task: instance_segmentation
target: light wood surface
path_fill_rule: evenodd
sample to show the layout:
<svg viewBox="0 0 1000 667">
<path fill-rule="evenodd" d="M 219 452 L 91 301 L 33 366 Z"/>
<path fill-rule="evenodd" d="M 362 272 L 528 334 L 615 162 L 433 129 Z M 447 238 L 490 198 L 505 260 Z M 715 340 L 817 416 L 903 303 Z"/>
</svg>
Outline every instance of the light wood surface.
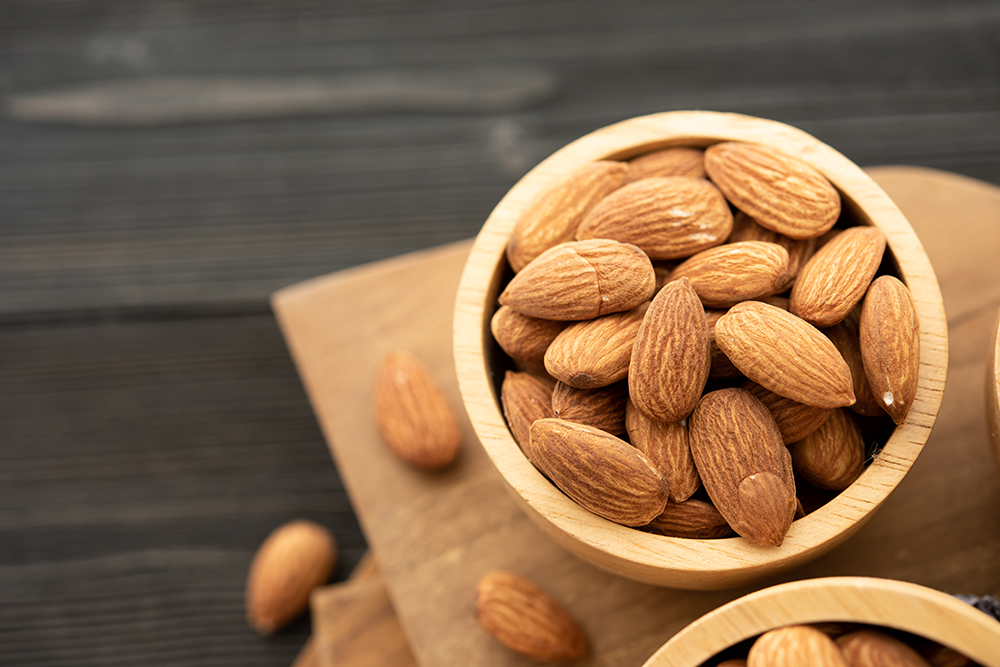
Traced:
<svg viewBox="0 0 1000 667">
<path fill-rule="evenodd" d="M 518 509 L 463 416 L 464 449 L 455 468 L 430 476 L 401 466 L 378 439 L 371 411 L 371 380 L 383 353 L 398 346 L 411 349 L 427 363 L 458 408 L 459 397 L 450 355 L 449 323 L 454 296 L 469 244 L 458 244 L 316 279 L 277 293 L 272 302 L 316 413 L 348 489 L 416 658 L 422 665 L 529 665 L 488 637 L 472 618 L 472 591 L 479 578 L 493 568 L 506 568 L 530 577 L 573 611 L 589 634 L 595 653 L 580 664 L 640 665 L 667 639 L 703 614 L 750 591 L 751 587 L 708 593 L 662 589 L 610 575 L 563 551 Z M 786 579 L 842 575 L 866 575 L 911 581 L 943 591 L 982 593 L 1000 591 L 1000 479 L 992 464 L 981 389 L 994 316 L 976 303 L 1000 299 L 1000 270 L 985 259 L 999 244 L 993 211 L 982 202 L 1000 200 L 1000 189 L 939 171 L 896 167 L 871 170 L 875 177 L 911 219 L 941 277 L 946 309 L 953 315 L 951 379 L 934 432 L 906 479 L 866 526 L 840 548 L 782 577 Z M 966 288 L 983 276 L 978 293 Z M 969 237 L 986 239 L 984 244 L 969 244 Z"/>
<path fill-rule="evenodd" d="M 937 417 L 947 372 L 947 329 L 940 291 L 931 264 L 906 218 L 869 176 L 841 154 L 805 133 L 782 123 L 740 115 L 709 112 L 668 112 L 629 120 L 595 131 L 559 150 L 522 178 L 494 209 L 474 243 L 459 289 L 454 321 L 455 361 L 462 394 L 476 432 L 521 507 L 557 542 L 598 567 L 639 581 L 688 589 L 720 589 L 754 581 L 808 561 L 828 551 L 859 529 L 904 477 L 919 454 Z M 911 293 L 920 323 L 920 370 L 916 397 L 905 422 L 897 427 L 862 476 L 832 501 L 792 525 L 780 547 L 758 547 L 739 537 L 708 541 L 665 537 L 630 529 L 594 515 L 567 497 L 528 461 L 507 429 L 493 384 L 493 347 L 487 334 L 507 262 L 503 254 L 517 218 L 546 186 L 588 162 L 604 159 L 622 159 L 667 146 L 702 146 L 727 140 L 765 144 L 806 162 L 824 174 L 842 194 L 843 205 L 864 222 L 880 227 Z"/>
<path fill-rule="evenodd" d="M 726 605 L 701 618 L 676 635 L 647 661 L 643 667 L 697 667 L 720 651 L 746 639 L 783 625 L 825 622 L 856 622 L 876 625 L 912 633 L 957 650 L 985 667 L 1000 667 L 1000 624 L 990 616 L 947 594 L 914 584 L 867 577 L 833 577 L 784 584 L 756 592 Z"/>
</svg>

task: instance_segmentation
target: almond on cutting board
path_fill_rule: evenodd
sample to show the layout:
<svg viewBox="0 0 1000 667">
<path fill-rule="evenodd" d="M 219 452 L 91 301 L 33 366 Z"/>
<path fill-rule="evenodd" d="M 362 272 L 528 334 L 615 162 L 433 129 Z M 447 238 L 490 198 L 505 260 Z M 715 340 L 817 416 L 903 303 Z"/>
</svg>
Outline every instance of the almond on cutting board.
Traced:
<svg viewBox="0 0 1000 667">
<path fill-rule="evenodd" d="M 383 438 L 393 452 L 402 460 L 420 469 L 435 470 L 447 466 L 457 457 L 461 442 L 461 429 L 447 397 L 421 361 L 409 352 L 398 350 L 386 354 L 376 374 L 374 390 L 374 407 L 377 426 Z"/>
<path fill-rule="evenodd" d="M 595 388 L 610 385 L 627 377 L 634 342 L 649 304 L 644 303 L 633 309 L 571 324 L 555 337 L 544 355 L 544 364 L 548 373 L 565 384 L 582 389 Z"/>
<path fill-rule="evenodd" d="M 806 163 L 764 146 L 737 142 L 724 142 L 708 147 L 705 153 L 705 167 L 710 179 L 714 182 L 733 205 L 750 216 L 760 225 L 794 239 L 803 239 L 821 236 L 834 225 L 840 215 L 841 205 L 839 193 L 825 177 Z"/>
<path fill-rule="evenodd" d="M 655 285 L 655 274 L 650 260 L 637 246 L 604 239 L 594 239 L 582 241 L 563 243 L 544 252 L 513 277 L 499 297 L 500 304 L 509 306 L 521 314 L 539 318 L 564 321 L 585 320 L 634 308 L 651 298 Z"/>
<path fill-rule="evenodd" d="M 701 483 L 690 449 L 686 420 L 675 422 L 662 422 L 651 419 L 628 400 L 625 407 L 625 424 L 631 444 L 641 451 L 668 482 L 671 500 L 675 502 L 686 501 L 700 487 Z"/>
<path fill-rule="evenodd" d="M 609 193 L 628 183 L 629 166 L 618 161 L 599 161 L 583 166 L 541 192 L 518 219 L 506 250 L 508 261 L 515 272 L 519 271 L 546 250 L 563 242 L 572 241 L 583 216 Z"/>
<path fill-rule="evenodd" d="M 786 282 L 788 262 L 788 252 L 779 244 L 756 241 L 748 241 L 727 244 L 699 252 L 678 265 L 667 278 L 668 283 L 683 277 L 688 279 L 706 308 L 726 308 L 743 301 L 771 296 Z"/>
<path fill-rule="evenodd" d="M 876 399 L 897 425 L 904 421 L 916 396 L 920 361 L 920 345 L 919 324 L 911 294 L 905 285 L 894 277 L 886 275 L 873 280 L 862 306 L 860 321 L 860 345 L 866 376 Z"/>
</svg>

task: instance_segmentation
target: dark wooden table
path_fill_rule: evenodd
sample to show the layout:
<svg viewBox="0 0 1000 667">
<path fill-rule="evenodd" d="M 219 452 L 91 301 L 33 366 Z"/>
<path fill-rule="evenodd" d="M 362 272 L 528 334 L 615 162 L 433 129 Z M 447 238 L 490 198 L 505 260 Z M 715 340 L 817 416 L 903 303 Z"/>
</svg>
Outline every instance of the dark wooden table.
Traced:
<svg viewBox="0 0 1000 667">
<path fill-rule="evenodd" d="M 1000 184 L 1000 4 L 993 2 L 702 2 L 356 1 L 325 4 L 295 0 L 167 0 L 159 1 L 7 0 L 0 10 L 0 321 L 0 663 L 22 665 L 289 665 L 310 629 L 306 618 L 274 638 L 258 638 L 243 621 L 242 588 L 251 554 L 270 530 L 290 518 L 309 517 L 329 526 L 340 542 L 342 580 L 366 546 L 267 303 L 270 292 L 306 278 L 474 235 L 501 195 L 531 166 L 567 141 L 619 119 L 663 110 L 697 108 L 741 112 L 784 121 L 816 135 L 862 165 L 915 164 L 950 170 Z"/>
</svg>

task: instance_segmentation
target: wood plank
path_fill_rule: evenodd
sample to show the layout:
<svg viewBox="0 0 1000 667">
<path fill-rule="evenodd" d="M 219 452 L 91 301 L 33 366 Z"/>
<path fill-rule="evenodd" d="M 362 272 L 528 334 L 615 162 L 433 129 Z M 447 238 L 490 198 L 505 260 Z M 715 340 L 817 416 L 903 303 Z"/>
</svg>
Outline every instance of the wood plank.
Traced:
<svg viewBox="0 0 1000 667">
<path fill-rule="evenodd" d="M 715 594 L 658 589 L 605 574 L 560 550 L 516 508 L 465 422 L 465 448 L 457 466 L 436 476 L 405 469 L 380 443 L 371 409 L 371 378 L 383 353 L 398 346 L 410 349 L 428 364 L 457 406 L 458 400 L 450 355 L 448 322 L 465 246 L 449 246 L 435 252 L 409 256 L 304 283 L 275 294 L 274 307 L 319 420 L 380 565 L 404 629 L 421 664 L 528 664 L 486 636 L 471 617 L 472 591 L 480 576 L 499 566 L 530 576 L 566 605 L 588 630 L 595 653 L 581 664 L 639 664 L 681 627 L 723 602 L 775 581 L 830 575 L 861 575 L 903 579 L 951 592 L 1000 590 L 1000 535 L 990 527 L 1000 524 L 1000 480 L 993 465 L 982 410 L 983 381 L 993 310 L 981 318 L 959 316 L 950 326 L 952 355 L 948 388 L 935 430 L 907 478 L 859 533 L 828 555 L 781 578 Z M 917 170 L 918 186 L 902 187 L 914 170 L 876 170 L 905 213 L 912 210 L 917 233 L 935 239 L 932 260 L 949 281 L 984 269 L 976 253 L 990 253 L 995 244 L 970 244 L 995 224 L 997 189 L 953 176 Z M 963 296 L 982 304 L 1000 299 L 1000 280 L 982 280 L 978 290 Z M 954 291 L 944 287 L 946 309 L 960 309 Z"/>
</svg>

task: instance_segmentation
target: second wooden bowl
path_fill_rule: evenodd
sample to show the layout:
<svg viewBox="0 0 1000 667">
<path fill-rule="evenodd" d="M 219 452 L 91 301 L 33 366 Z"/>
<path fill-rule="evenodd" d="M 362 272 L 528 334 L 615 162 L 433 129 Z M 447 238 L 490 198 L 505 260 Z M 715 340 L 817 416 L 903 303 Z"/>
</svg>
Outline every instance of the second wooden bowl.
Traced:
<svg viewBox="0 0 1000 667">
<path fill-rule="evenodd" d="M 705 112 L 671 112 L 635 118 L 596 131 L 562 148 L 532 170 L 508 192 L 489 217 L 476 240 L 463 273 L 456 303 L 453 332 L 456 369 L 465 407 L 480 440 L 520 506 L 560 545 L 599 568 L 642 582 L 685 589 L 722 589 L 759 579 L 818 557 L 857 531 L 900 482 L 925 444 L 940 408 L 947 366 L 947 329 L 940 291 L 929 260 L 906 218 L 875 182 L 846 157 L 804 132 L 778 122 L 732 114 Z M 808 163 L 825 175 L 841 193 L 843 204 L 860 222 L 881 228 L 902 277 L 912 293 L 920 323 L 920 372 L 916 399 L 904 423 L 895 428 L 877 457 L 854 484 L 816 511 L 793 523 L 781 547 L 757 547 L 740 538 L 705 540 L 662 537 L 612 523 L 581 508 L 538 472 L 521 452 L 506 425 L 499 400 L 494 366 L 496 351 L 489 327 L 503 279 L 509 272 L 504 250 L 520 213 L 545 187 L 582 165 L 595 160 L 621 160 L 669 146 L 706 146 L 723 141 L 738 141 L 768 145 Z"/>
</svg>

